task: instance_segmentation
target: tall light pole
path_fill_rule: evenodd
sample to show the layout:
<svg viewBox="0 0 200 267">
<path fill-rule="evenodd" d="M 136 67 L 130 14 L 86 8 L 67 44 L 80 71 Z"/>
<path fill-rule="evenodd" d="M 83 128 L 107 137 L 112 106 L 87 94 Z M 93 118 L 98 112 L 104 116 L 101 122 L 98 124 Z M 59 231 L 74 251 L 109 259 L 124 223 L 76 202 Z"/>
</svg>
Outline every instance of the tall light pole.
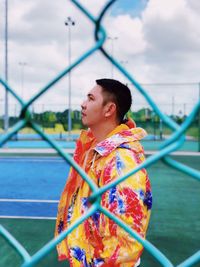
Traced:
<svg viewBox="0 0 200 267">
<path fill-rule="evenodd" d="M 9 1 L 5 0 L 5 81 L 8 82 L 8 2 Z M 8 110 L 8 92 L 5 87 L 5 103 L 4 120 L 4 128 L 5 132 L 7 131 L 9 127 Z"/>
<path fill-rule="evenodd" d="M 3 113 L 3 98 L 0 98 L 0 114 L 4 114 Z M 3 129 L 3 124 L 2 127 Z M 1 116 L 2 115 L 0 115 L 0 116 Z"/>
<path fill-rule="evenodd" d="M 121 60 L 120 63 L 121 64 L 125 67 L 125 65 L 127 65 L 128 64 L 128 60 Z M 123 83 L 126 83 L 126 79 L 125 77 L 125 82 Z"/>
<path fill-rule="evenodd" d="M 71 137 L 71 131 L 72 127 L 71 116 L 71 71 L 69 71 L 68 74 L 68 106 L 68 130 L 69 140 Z M 65 24 L 68 28 L 68 59 L 69 67 L 71 64 L 71 27 L 74 26 L 75 26 L 75 21 L 72 20 L 69 16 L 65 22 Z"/>
<path fill-rule="evenodd" d="M 117 37 L 108 37 L 108 40 L 112 41 L 111 42 L 111 57 L 114 57 L 114 41 L 115 41 L 119 38 Z M 113 78 L 114 74 L 113 64 L 111 61 L 111 78 Z"/>
<path fill-rule="evenodd" d="M 21 68 L 21 96 L 24 101 L 23 97 L 24 99 L 24 67 L 28 65 L 27 64 L 26 62 L 20 62 L 18 63 Z"/>
<path fill-rule="evenodd" d="M 174 113 L 175 109 L 175 98 L 176 97 L 172 96 L 172 117 L 174 117 L 175 113 L 174 115 L 175 111 Z"/>
</svg>

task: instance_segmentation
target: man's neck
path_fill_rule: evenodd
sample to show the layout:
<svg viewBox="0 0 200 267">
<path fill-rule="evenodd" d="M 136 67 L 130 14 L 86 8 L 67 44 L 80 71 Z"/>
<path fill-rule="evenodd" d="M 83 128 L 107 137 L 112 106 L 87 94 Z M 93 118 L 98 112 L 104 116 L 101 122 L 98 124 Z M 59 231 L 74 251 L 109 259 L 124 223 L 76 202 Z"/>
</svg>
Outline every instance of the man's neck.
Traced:
<svg viewBox="0 0 200 267">
<path fill-rule="evenodd" d="M 115 122 L 109 122 L 111 121 L 101 124 L 103 125 L 99 124 L 98 127 L 96 124 L 95 126 L 90 128 L 97 142 L 98 143 L 104 140 L 105 140 L 109 133 L 110 133 L 120 124 L 118 124 Z"/>
</svg>

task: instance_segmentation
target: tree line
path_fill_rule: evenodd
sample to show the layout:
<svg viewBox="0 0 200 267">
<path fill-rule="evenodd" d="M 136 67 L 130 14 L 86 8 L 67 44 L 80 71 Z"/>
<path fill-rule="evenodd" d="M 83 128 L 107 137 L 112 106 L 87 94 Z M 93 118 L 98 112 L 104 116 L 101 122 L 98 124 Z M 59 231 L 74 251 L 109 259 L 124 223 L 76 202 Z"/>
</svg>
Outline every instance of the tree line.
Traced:
<svg viewBox="0 0 200 267">
<path fill-rule="evenodd" d="M 32 120 L 36 123 L 45 128 L 54 128 L 57 123 L 62 124 L 65 131 L 69 130 L 68 129 L 68 109 L 66 109 L 66 110 L 62 112 L 46 111 L 39 113 L 36 112 L 32 113 Z M 143 108 L 135 112 L 130 110 L 127 114 L 140 126 L 148 126 L 148 124 L 153 125 L 160 124 L 160 121 L 161 122 L 159 117 L 155 112 L 148 108 Z M 81 120 L 81 111 L 77 110 L 71 110 L 71 115 L 72 129 L 79 129 L 83 128 L 83 126 Z M 16 122 L 20 120 L 20 117 L 10 116 L 9 119 L 9 127 L 13 126 Z M 185 120 L 186 116 L 181 116 L 175 115 L 177 116 L 170 116 L 179 124 L 180 124 Z M 3 128 L 3 118 L 1 118 L 0 121 L 0 128 Z M 198 122 L 198 117 L 197 115 L 194 123 Z"/>
</svg>

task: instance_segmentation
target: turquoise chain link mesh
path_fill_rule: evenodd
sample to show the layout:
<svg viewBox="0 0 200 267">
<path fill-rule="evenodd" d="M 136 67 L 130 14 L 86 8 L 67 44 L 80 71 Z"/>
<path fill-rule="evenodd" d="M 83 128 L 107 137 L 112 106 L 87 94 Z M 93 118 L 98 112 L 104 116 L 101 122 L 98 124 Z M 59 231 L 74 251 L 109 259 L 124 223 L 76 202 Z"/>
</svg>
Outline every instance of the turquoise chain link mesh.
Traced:
<svg viewBox="0 0 200 267">
<path fill-rule="evenodd" d="M 136 172 L 153 164 L 159 160 L 161 160 L 166 164 L 189 175 L 200 182 L 200 172 L 189 167 L 181 163 L 176 161 L 170 157 L 170 153 L 181 147 L 185 138 L 184 134 L 192 122 L 200 108 L 200 100 L 195 106 L 187 118 L 181 126 L 177 125 L 174 121 L 163 113 L 161 111 L 148 94 L 143 88 L 115 59 L 109 55 L 103 47 L 103 45 L 106 39 L 106 33 L 101 24 L 102 19 L 109 8 L 116 0 L 109 1 L 102 10 L 100 14 L 96 19 L 79 3 L 75 0 L 70 1 L 94 24 L 95 30 L 95 38 L 96 42 L 94 46 L 85 53 L 72 64 L 65 69 L 56 77 L 43 88 L 33 97 L 29 101 L 25 103 L 8 84 L 7 82 L 0 78 L 0 82 L 5 89 L 21 104 L 21 110 L 20 121 L 14 125 L 10 131 L 1 137 L 0 142 L 0 147 L 12 137 L 17 132 L 26 126 L 30 127 L 33 129 L 56 150 L 59 155 L 78 172 L 91 188 L 92 193 L 89 199 L 92 203 L 91 207 L 87 212 L 65 231 L 60 234 L 57 238 L 52 240 L 32 256 L 20 244 L 1 224 L 0 227 L 0 233 L 3 238 L 8 241 L 18 254 L 22 257 L 23 261 L 22 267 L 29 267 L 34 266 L 39 262 L 51 251 L 71 232 L 80 224 L 98 210 L 103 213 L 115 222 L 143 245 L 146 250 L 159 262 L 161 266 L 170 267 L 174 266 L 170 261 L 163 253 L 147 240 L 144 239 L 140 236 L 121 220 L 110 213 L 100 205 L 101 195 L 107 190 L 123 181 Z M 73 159 L 60 148 L 57 143 L 50 138 L 42 131 L 40 127 L 31 120 L 31 112 L 28 110 L 31 104 L 47 91 L 51 89 L 53 85 L 61 79 L 70 71 L 76 67 L 87 58 L 93 54 L 98 50 L 127 78 L 144 97 L 155 112 L 173 131 L 173 133 L 169 139 L 165 141 L 159 151 L 155 154 L 147 158 L 148 159 L 130 172 L 119 179 L 99 189 L 80 167 L 75 163 Z M 200 262 L 200 249 L 199 251 L 178 265 L 177 267 L 188 267 Z"/>
</svg>

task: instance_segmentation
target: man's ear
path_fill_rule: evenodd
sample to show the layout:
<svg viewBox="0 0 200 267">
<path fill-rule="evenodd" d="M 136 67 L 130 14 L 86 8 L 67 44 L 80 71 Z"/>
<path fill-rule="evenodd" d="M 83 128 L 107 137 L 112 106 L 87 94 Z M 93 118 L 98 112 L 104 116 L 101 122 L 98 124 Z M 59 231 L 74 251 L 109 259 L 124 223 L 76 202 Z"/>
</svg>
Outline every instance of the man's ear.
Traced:
<svg viewBox="0 0 200 267">
<path fill-rule="evenodd" d="M 113 102 L 108 102 L 105 107 L 106 108 L 105 112 L 105 116 L 106 118 L 111 117 L 115 112 L 116 114 L 116 104 Z"/>
</svg>

